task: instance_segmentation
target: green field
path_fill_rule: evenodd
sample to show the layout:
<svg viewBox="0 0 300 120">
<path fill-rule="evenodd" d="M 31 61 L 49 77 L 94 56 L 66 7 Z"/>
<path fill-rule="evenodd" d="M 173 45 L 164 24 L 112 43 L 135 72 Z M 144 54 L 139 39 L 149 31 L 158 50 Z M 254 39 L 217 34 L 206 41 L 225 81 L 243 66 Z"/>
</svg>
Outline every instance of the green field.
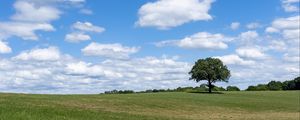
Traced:
<svg viewBox="0 0 300 120">
<path fill-rule="evenodd" d="M 133 94 L 114 94 L 92 95 L 42 95 L 20 94 L 10 94 L 0 93 L 0 120 L 205 120 L 210 119 L 214 120 L 219 119 L 225 120 L 228 119 L 251 120 L 299 120 L 300 105 L 299 104 L 300 91 L 275 91 L 247 92 L 244 91 L 240 92 L 224 92 L 224 94 L 185 93 L 155 93 Z"/>
</svg>

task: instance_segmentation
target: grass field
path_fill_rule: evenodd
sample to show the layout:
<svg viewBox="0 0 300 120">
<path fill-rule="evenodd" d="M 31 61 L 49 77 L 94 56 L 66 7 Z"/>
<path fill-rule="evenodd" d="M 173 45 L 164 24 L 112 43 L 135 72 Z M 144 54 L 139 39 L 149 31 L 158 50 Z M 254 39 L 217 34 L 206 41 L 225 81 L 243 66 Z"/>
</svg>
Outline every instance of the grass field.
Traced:
<svg viewBox="0 0 300 120">
<path fill-rule="evenodd" d="M 210 119 L 214 120 L 218 119 L 261 120 L 299 120 L 300 111 L 299 104 L 300 91 L 265 91 L 261 92 L 224 92 L 224 94 L 183 93 L 156 93 L 134 94 L 89 95 L 40 95 L 18 94 L 0 94 L 0 120 L 205 120 Z"/>
</svg>

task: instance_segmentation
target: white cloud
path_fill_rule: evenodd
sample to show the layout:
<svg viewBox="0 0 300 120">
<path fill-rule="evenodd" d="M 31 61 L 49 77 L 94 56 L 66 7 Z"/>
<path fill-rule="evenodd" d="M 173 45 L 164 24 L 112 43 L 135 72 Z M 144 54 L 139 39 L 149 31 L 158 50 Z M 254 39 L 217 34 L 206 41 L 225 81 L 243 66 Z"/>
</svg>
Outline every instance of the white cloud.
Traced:
<svg viewBox="0 0 300 120">
<path fill-rule="evenodd" d="M 59 60 L 59 59 L 61 56 L 59 51 L 57 47 L 47 47 L 49 48 L 44 48 L 34 49 L 30 51 L 25 51 L 21 53 L 15 57 L 14 58 L 14 59 L 28 61 L 26 60 L 41 61 L 52 61 Z"/>
<path fill-rule="evenodd" d="M 23 1 L 18 1 L 14 3 L 14 7 L 16 10 L 16 14 L 14 14 L 11 18 L 14 20 L 21 21 L 38 22 L 50 22 L 50 21 L 58 19 L 61 16 L 59 16 L 61 13 L 57 8 L 49 6 L 37 6 L 33 3 L 35 2 Z"/>
<path fill-rule="evenodd" d="M 83 33 L 75 32 L 73 33 L 68 34 L 65 36 L 65 40 L 69 42 L 73 42 L 77 43 L 78 42 L 91 40 L 91 37 L 90 36 Z"/>
<path fill-rule="evenodd" d="M 163 41 L 155 44 L 159 47 L 170 45 L 174 45 L 182 48 L 197 49 L 224 49 L 228 48 L 228 45 L 224 42 L 228 42 L 232 40 L 232 38 L 228 37 L 223 36 L 225 35 L 219 34 L 213 34 L 206 32 L 200 32 L 190 36 L 186 37 L 180 40 L 175 40 Z"/>
<path fill-rule="evenodd" d="M 273 40 L 269 43 L 271 44 L 267 47 L 267 49 L 279 51 L 283 51 L 287 49 L 287 46 L 285 42 L 277 40 Z"/>
<path fill-rule="evenodd" d="M 299 6 L 298 8 L 300 0 L 282 0 L 282 6 L 286 12 L 299 12 Z"/>
<path fill-rule="evenodd" d="M 185 23 L 187 23 L 193 21 L 206 20 L 210 20 L 212 19 L 211 15 L 208 14 L 208 12 L 211 7 L 213 0 L 201 0 L 203 1 L 195 0 L 159 0 L 155 2 L 150 2 L 143 5 L 139 10 L 139 20 L 135 23 L 138 25 L 142 27 L 157 27 L 160 29 L 167 29 L 173 27 L 179 26 Z"/>
<path fill-rule="evenodd" d="M 138 47 L 130 47 L 124 46 L 118 43 L 112 44 L 103 44 L 92 42 L 94 43 L 91 43 L 87 46 L 80 51 L 82 51 L 84 55 L 89 56 L 96 56 L 109 58 L 122 59 L 128 59 L 130 54 L 132 54 L 138 52 L 140 48 Z"/>
<path fill-rule="evenodd" d="M 86 1 L 84 0 L 66 0 L 68 1 L 77 3 L 84 2 Z"/>
<path fill-rule="evenodd" d="M 74 29 L 86 32 L 96 32 L 100 33 L 105 31 L 105 29 L 101 27 L 93 25 L 92 23 L 88 22 L 77 22 L 72 25 L 72 26 Z"/>
<path fill-rule="evenodd" d="M 282 58 L 286 61 L 291 62 L 295 62 L 299 63 L 300 61 L 300 56 L 296 55 L 291 55 L 287 53 L 283 55 L 285 56 Z"/>
<path fill-rule="evenodd" d="M 50 6 L 65 7 L 75 7 L 79 8 L 83 6 L 83 4 L 87 1 L 83 0 L 20 0 L 18 1 L 23 1 L 33 3 L 38 7 L 39 6 Z"/>
<path fill-rule="evenodd" d="M 238 40 L 239 38 L 239 43 L 245 45 L 249 45 L 254 43 L 258 40 L 259 36 L 259 34 L 255 31 L 246 31 L 248 32 L 244 32 L 239 35 Z"/>
<path fill-rule="evenodd" d="M 232 24 L 231 22 L 230 28 L 233 30 L 235 30 L 239 28 L 240 27 L 240 23 L 238 22 L 233 22 Z"/>
<path fill-rule="evenodd" d="M 222 56 L 218 56 L 214 57 L 217 58 L 221 59 L 225 64 L 232 65 L 230 64 L 237 65 L 246 65 L 246 66 L 250 65 L 254 65 L 255 63 L 255 61 L 249 60 L 245 60 L 241 58 L 237 55 L 233 54 L 229 55 Z"/>
<path fill-rule="evenodd" d="M 300 29 L 291 29 L 289 30 L 284 30 L 283 33 L 283 37 L 289 40 L 292 40 L 296 42 L 298 41 L 299 44 L 300 33 Z"/>
<path fill-rule="evenodd" d="M 246 31 L 248 32 L 244 32 L 240 34 L 240 38 L 246 40 L 250 39 L 254 39 L 258 38 L 259 35 L 258 34 L 256 31 Z"/>
<path fill-rule="evenodd" d="M 99 65 L 94 65 L 90 63 L 82 62 L 84 61 L 80 61 L 76 63 L 71 63 L 67 64 L 66 69 L 65 69 L 68 74 L 78 75 L 92 77 L 106 77 L 110 79 L 118 79 L 124 76 L 122 75 L 124 74 L 118 73 L 119 72 L 109 70 L 104 68 L 103 66 Z"/>
<path fill-rule="evenodd" d="M 53 31 L 55 30 L 52 25 L 45 23 L 32 23 L 14 22 L 0 22 L 0 34 L 2 38 L 7 38 L 11 36 L 17 36 L 23 39 L 28 40 L 37 40 L 38 38 L 38 37 L 35 33 L 35 31 Z"/>
<path fill-rule="evenodd" d="M 93 11 L 89 9 L 80 9 L 79 13 L 88 15 L 92 15 L 93 13 Z"/>
<path fill-rule="evenodd" d="M 191 65 L 185 62 L 176 61 L 176 60 L 168 58 L 145 57 L 143 58 L 134 58 L 127 60 L 108 59 L 94 63 L 90 63 L 72 58 L 67 55 L 62 55 L 54 60 L 46 59 L 43 54 L 37 56 L 45 58 L 41 61 L 16 59 L 17 56 L 12 59 L 0 59 L 0 77 L 2 78 L 0 81 L 0 91 L 5 92 L 40 93 L 56 93 L 60 94 L 75 93 L 96 93 L 103 92 L 107 90 L 120 89 L 145 90 L 147 89 L 174 88 L 181 86 L 191 86 L 198 85 L 193 82 L 188 80 L 188 74 L 187 74 L 191 67 Z M 34 56 L 38 53 L 34 53 L 37 49 L 23 52 L 21 53 L 26 53 L 30 56 Z M 45 49 L 52 49 L 56 47 L 49 47 L 39 51 L 49 51 Z M 41 52 L 45 54 L 50 52 Z"/>
<path fill-rule="evenodd" d="M 275 19 L 272 23 L 272 27 L 279 29 L 299 29 L 299 24 L 300 16 L 294 16 L 286 18 L 281 18 Z"/>
<path fill-rule="evenodd" d="M 0 54 L 3 53 L 8 53 L 12 52 L 11 48 L 7 45 L 7 43 L 0 40 Z"/>
<path fill-rule="evenodd" d="M 271 26 L 266 29 L 267 32 L 272 33 L 280 33 L 284 40 L 288 41 L 291 45 L 295 44 L 293 45 L 299 44 L 300 32 L 300 27 L 299 29 L 300 23 L 300 16 L 298 15 L 299 16 L 295 16 L 284 18 L 280 18 L 276 19 L 273 21 Z"/>
<path fill-rule="evenodd" d="M 252 23 L 250 23 L 245 26 L 249 29 L 255 29 L 261 27 L 260 23 L 254 22 Z"/>
<path fill-rule="evenodd" d="M 71 26 L 75 31 L 71 32 L 73 33 L 66 34 L 65 39 L 66 41 L 76 43 L 83 41 L 91 40 L 90 34 L 89 36 L 87 33 L 94 32 L 100 33 L 105 31 L 105 29 L 101 27 L 93 25 L 92 23 L 88 22 L 79 22 L 79 21 L 75 23 Z"/>
<path fill-rule="evenodd" d="M 279 32 L 279 30 L 275 28 L 271 27 L 267 27 L 265 31 L 265 32 L 270 33 L 275 33 Z"/>
<path fill-rule="evenodd" d="M 239 56 L 248 58 L 257 59 L 263 59 L 267 57 L 266 54 L 263 53 L 260 49 L 253 47 L 244 47 L 236 49 L 236 52 Z"/>
</svg>

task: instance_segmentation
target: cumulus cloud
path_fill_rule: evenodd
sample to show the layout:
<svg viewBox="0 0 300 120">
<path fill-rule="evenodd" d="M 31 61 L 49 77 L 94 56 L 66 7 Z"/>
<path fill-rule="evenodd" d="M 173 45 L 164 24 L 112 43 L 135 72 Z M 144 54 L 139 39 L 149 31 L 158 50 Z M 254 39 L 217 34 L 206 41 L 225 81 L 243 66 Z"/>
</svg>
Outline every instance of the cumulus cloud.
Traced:
<svg viewBox="0 0 300 120">
<path fill-rule="evenodd" d="M 230 28 L 233 30 L 235 30 L 239 28 L 240 27 L 240 23 L 238 22 L 233 22 L 232 24 L 231 22 Z"/>
<path fill-rule="evenodd" d="M 249 45 L 255 43 L 259 37 L 259 34 L 255 31 L 248 31 L 246 32 L 242 32 L 237 38 L 239 42 L 239 44 L 245 45 Z"/>
<path fill-rule="evenodd" d="M 244 47 L 236 49 L 236 52 L 239 56 L 248 58 L 257 59 L 263 59 L 267 57 L 266 54 L 263 53 L 262 50 L 258 49 L 260 48 L 250 47 Z"/>
<path fill-rule="evenodd" d="M 77 43 L 78 42 L 91 40 L 91 37 L 90 36 L 83 33 L 70 33 L 65 36 L 65 40 L 69 42 L 73 42 Z"/>
<path fill-rule="evenodd" d="M 247 31 L 240 34 L 234 42 L 238 43 L 235 52 L 228 55 L 218 56 L 225 64 L 227 64 L 232 73 L 231 79 L 235 80 L 230 83 L 240 86 L 249 86 L 252 82 L 253 85 L 261 83 L 265 83 L 271 80 L 284 80 L 291 79 L 298 76 L 300 71 L 299 64 L 300 59 L 299 54 L 300 54 L 299 47 L 299 16 L 292 16 L 290 17 L 282 18 L 278 18 L 272 21 L 270 26 L 266 26 L 265 32 L 268 34 L 263 34 L 259 35 L 256 31 Z"/>
<path fill-rule="evenodd" d="M 293 17 L 284 18 L 280 18 L 276 19 L 272 22 L 272 26 L 273 28 L 282 29 L 295 29 L 299 28 L 299 22 L 300 16 L 291 16 Z"/>
<path fill-rule="evenodd" d="M 15 57 L 14 58 L 14 59 L 26 61 L 26 60 L 39 61 L 52 61 L 59 60 L 60 56 L 61 56 L 59 51 L 57 47 L 50 47 L 46 48 L 42 48 L 34 49 L 29 51 L 25 51 L 21 53 Z"/>
<path fill-rule="evenodd" d="M 271 33 L 278 33 L 282 34 L 283 38 L 289 41 L 289 42 L 296 43 L 297 45 L 297 41 L 299 44 L 299 39 L 300 35 L 299 34 L 300 30 L 299 25 L 300 27 L 300 16 L 291 16 L 293 17 L 284 18 L 280 18 L 276 19 L 273 21 L 271 26 L 266 29 L 266 32 Z"/>
<path fill-rule="evenodd" d="M 208 13 L 214 0 L 201 0 L 203 1 L 195 0 L 158 0 L 158 1 L 146 3 L 140 8 L 138 13 L 139 17 L 139 20 L 135 23 L 138 25 L 142 27 L 156 27 L 160 29 L 166 29 L 182 25 L 182 24 L 187 23 L 192 21 L 207 20 L 211 20 L 212 18 L 210 14 Z"/>
<path fill-rule="evenodd" d="M 271 44 L 265 49 L 270 50 L 281 51 L 285 51 L 287 48 L 287 46 L 285 42 L 283 41 L 277 40 L 273 40 L 269 43 Z"/>
<path fill-rule="evenodd" d="M 112 44 L 102 44 L 93 42 L 81 50 L 84 55 L 89 56 L 95 56 L 108 58 L 121 59 L 128 59 L 130 54 L 132 54 L 138 52 L 140 48 L 138 47 L 130 47 L 124 46 L 118 43 Z"/>
<path fill-rule="evenodd" d="M 105 31 L 105 28 L 98 26 L 91 24 L 93 23 L 87 22 L 79 22 L 79 21 L 75 23 L 70 27 L 74 29 L 74 31 L 68 34 L 66 34 L 65 39 L 66 41 L 76 43 L 83 41 L 91 40 L 91 39 L 90 35 L 87 34 L 93 32 L 100 33 Z"/>
<path fill-rule="evenodd" d="M 42 48 L 29 50 L 25 51 L 10 59 L 4 59 L 0 58 L 0 77 L 2 78 L 0 81 L 0 91 L 5 92 L 45 93 L 56 93 L 60 94 L 73 93 L 97 93 L 115 89 L 128 89 L 139 90 L 167 88 L 175 88 L 181 86 L 190 86 L 195 85 L 193 81 L 188 81 L 188 72 L 192 66 L 188 63 L 178 61 L 171 58 L 144 57 L 142 58 L 133 58 L 129 60 L 107 59 L 95 63 L 91 63 L 80 60 L 61 53 L 56 47 L 49 47 L 47 48 Z"/>
<path fill-rule="evenodd" d="M 231 54 L 222 56 L 217 56 L 215 57 L 220 59 L 227 65 L 230 70 L 232 74 L 231 80 L 228 84 L 240 86 L 243 89 L 250 85 L 253 85 L 265 83 L 271 80 L 278 80 L 283 81 L 289 79 L 296 78 L 299 74 L 300 70 L 298 66 L 299 64 L 295 62 L 292 63 L 290 62 L 283 61 L 279 59 L 266 59 L 262 60 L 247 58 L 243 58 L 236 54 Z"/>
<path fill-rule="evenodd" d="M 245 26 L 249 29 L 255 29 L 261 27 L 260 23 L 256 22 L 253 22 L 248 24 Z"/>
<path fill-rule="evenodd" d="M 77 30 L 88 32 L 96 32 L 100 33 L 105 31 L 105 29 L 101 27 L 93 25 L 92 23 L 88 22 L 79 22 L 79 21 L 75 23 L 72 25 L 72 29 L 73 28 Z"/>
<path fill-rule="evenodd" d="M 38 37 L 35 32 L 36 31 L 40 30 L 41 31 L 53 31 L 55 30 L 53 26 L 51 24 L 43 23 L 32 23 L 14 22 L 0 22 L 0 34 L 1 36 L 0 37 L 7 38 L 11 36 L 17 36 L 25 40 L 37 40 L 38 38 Z"/>
<path fill-rule="evenodd" d="M 232 40 L 232 38 L 228 37 L 223 36 L 225 35 L 219 34 L 214 34 L 206 32 L 200 32 L 190 36 L 186 37 L 180 40 L 173 40 L 163 41 L 156 43 L 156 46 L 160 47 L 170 45 L 177 46 L 182 48 L 195 49 L 224 49 L 228 48 L 228 45 L 224 42 L 228 42 Z"/>
<path fill-rule="evenodd" d="M 57 8 L 56 3 L 61 2 L 63 1 L 59 0 L 45 0 L 41 1 L 37 0 L 17 0 L 14 4 L 14 8 L 16 12 L 11 16 L 9 21 L 6 21 L 0 22 L 0 38 L 3 39 L 8 39 L 9 37 L 16 36 L 26 40 L 38 40 L 38 36 L 36 35 L 36 31 L 53 31 L 56 29 L 49 23 L 55 20 L 59 19 L 62 12 Z M 67 1 L 70 2 L 69 0 Z"/>
<path fill-rule="evenodd" d="M 7 45 L 7 43 L 0 40 L 0 54 L 8 53 L 12 52 L 11 48 Z"/>
<path fill-rule="evenodd" d="M 89 9 L 80 9 L 79 13 L 88 15 L 92 15 L 93 13 L 93 11 Z"/>
<path fill-rule="evenodd" d="M 291 55 L 290 53 L 286 53 L 285 55 L 284 53 L 283 59 L 286 61 L 291 62 L 295 62 L 299 63 L 300 61 L 300 56 L 296 55 Z"/>
<path fill-rule="evenodd" d="M 267 27 L 265 30 L 265 32 L 270 33 L 275 33 L 279 32 L 279 30 L 275 28 L 271 27 Z"/>
<path fill-rule="evenodd" d="M 59 18 L 61 13 L 57 8 L 49 6 L 35 6 L 33 2 L 25 1 L 18 1 L 14 3 L 14 7 L 16 11 L 16 12 L 11 18 L 14 20 L 20 21 L 37 22 L 49 22 L 53 20 L 55 20 Z"/>
<path fill-rule="evenodd" d="M 300 0 L 282 0 L 282 6 L 286 12 L 299 12 L 299 4 Z"/>
<path fill-rule="evenodd" d="M 269 33 L 275 34 L 279 35 L 280 38 L 282 43 L 284 43 L 284 44 L 289 47 L 287 49 L 283 49 L 283 52 L 285 52 L 282 59 L 288 62 L 292 62 L 299 61 L 300 58 L 299 57 L 300 52 L 299 48 L 300 40 L 300 17 L 299 15 L 297 16 L 293 16 L 285 18 L 279 18 L 274 20 L 271 25 L 266 29 L 273 29 L 277 31 L 275 32 L 265 30 Z M 278 39 L 278 36 L 277 37 Z"/>
<path fill-rule="evenodd" d="M 286 40 L 288 40 L 294 43 L 299 43 L 299 39 L 300 37 L 299 32 L 300 34 L 300 27 L 299 29 L 300 23 L 300 16 L 291 16 L 293 17 L 284 18 L 280 18 L 273 21 L 272 24 L 271 28 L 273 28 L 280 32 Z"/>
<path fill-rule="evenodd" d="M 239 65 L 254 65 L 255 63 L 255 61 L 249 60 L 245 60 L 238 56 L 239 55 L 232 54 L 230 55 L 218 56 L 214 57 L 217 58 L 221 59 L 225 64 L 232 65 L 230 64 Z"/>
</svg>

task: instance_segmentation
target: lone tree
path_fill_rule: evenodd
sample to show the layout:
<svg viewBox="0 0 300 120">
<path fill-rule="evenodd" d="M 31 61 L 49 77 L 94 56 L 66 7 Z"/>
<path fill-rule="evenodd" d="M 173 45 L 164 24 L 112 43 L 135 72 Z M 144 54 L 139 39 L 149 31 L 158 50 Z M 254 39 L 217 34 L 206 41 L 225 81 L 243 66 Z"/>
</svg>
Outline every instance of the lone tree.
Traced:
<svg viewBox="0 0 300 120">
<path fill-rule="evenodd" d="M 211 93 L 211 91 L 213 87 L 212 83 L 214 83 L 218 81 L 222 81 L 227 82 L 230 77 L 230 72 L 227 67 L 227 66 L 223 64 L 221 60 L 217 58 L 209 58 L 211 57 L 204 59 L 199 59 L 195 64 L 189 73 L 191 75 L 190 80 L 194 80 L 197 82 L 204 80 L 207 80 L 208 82 L 209 93 Z"/>
</svg>

